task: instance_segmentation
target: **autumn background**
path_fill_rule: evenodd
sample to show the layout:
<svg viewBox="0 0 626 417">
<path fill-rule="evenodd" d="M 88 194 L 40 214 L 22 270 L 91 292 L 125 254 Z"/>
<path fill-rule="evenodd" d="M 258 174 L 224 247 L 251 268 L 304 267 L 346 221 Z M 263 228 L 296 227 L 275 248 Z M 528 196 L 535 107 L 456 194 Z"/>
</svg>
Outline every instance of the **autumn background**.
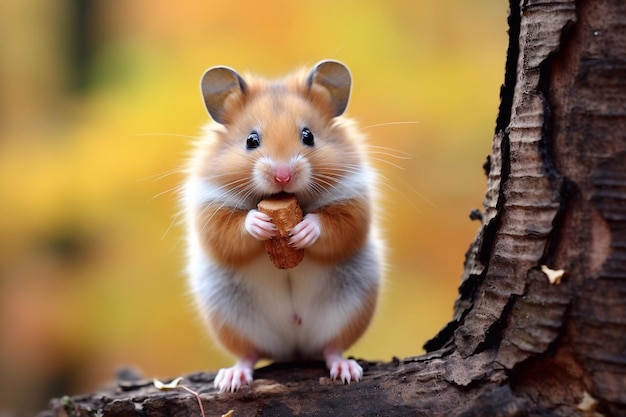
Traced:
<svg viewBox="0 0 626 417">
<path fill-rule="evenodd" d="M 467 217 L 471 209 L 480 208 L 486 182 L 481 167 L 490 149 L 506 52 L 506 3 L 491 0 L 285 1 L 248 2 L 137 0 L 86 1 L 3 0 L 0 4 L 0 410 L 32 411 L 43 408 L 50 397 L 89 391 L 111 380 L 119 366 L 134 365 L 148 377 L 169 377 L 228 365 L 232 360 L 215 348 L 191 308 L 183 273 L 183 243 L 175 189 L 184 181 L 179 171 L 201 126 L 209 120 L 199 94 L 199 78 L 207 67 L 226 64 L 240 71 L 250 70 L 273 77 L 327 58 L 342 60 L 352 69 L 354 85 L 347 114 L 357 119 L 373 145 L 389 148 L 373 160 L 384 176 L 383 200 L 391 266 L 378 316 L 366 336 L 347 353 L 357 356 L 382 360 L 420 354 L 424 343 L 450 319 L 465 252 L 479 225 Z"/>
</svg>

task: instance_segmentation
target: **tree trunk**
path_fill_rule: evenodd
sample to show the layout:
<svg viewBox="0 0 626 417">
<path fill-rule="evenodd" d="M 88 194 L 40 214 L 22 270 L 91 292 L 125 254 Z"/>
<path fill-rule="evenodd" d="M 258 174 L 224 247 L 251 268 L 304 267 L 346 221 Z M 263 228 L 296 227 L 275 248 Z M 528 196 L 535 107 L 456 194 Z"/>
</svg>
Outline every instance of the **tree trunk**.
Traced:
<svg viewBox="0 0 626 417">
<path fill-rule="evenodd" d="M 199 392 L 207 416 L 220 415 L 234 409 L 234 416 L 261 415 L 330 415 L 519 416 L 626 415 L 626 23 L 625 0 L 523 0 L 519 3 L 511 1 L 509 18 L 509 44 L 505 76 L 492 151 L 486 166 L 488 181 L 480 230 L 469 249 L 452 321 L 425 345 L 427 354 L 386 363 L 361 362 L 366 371 L 363 381 L 345 387 L 328 381 L 323 364 L 275 364 L 257 371 L 253 387 L 234 394 L 217 394 L 212 386 L 213 374 L 189 374 L 182 384 Z M 87 415 L 96 411 L 106 416 L 147 415 L 200 415 L 197 399 L 184 390 L 158 391 L 149 380 L 131 379 L 98 393 L 55 400 L 43 415 Z M 562 280 L 551 283 L 547 274 L 564 270 Z"/>
</svg>

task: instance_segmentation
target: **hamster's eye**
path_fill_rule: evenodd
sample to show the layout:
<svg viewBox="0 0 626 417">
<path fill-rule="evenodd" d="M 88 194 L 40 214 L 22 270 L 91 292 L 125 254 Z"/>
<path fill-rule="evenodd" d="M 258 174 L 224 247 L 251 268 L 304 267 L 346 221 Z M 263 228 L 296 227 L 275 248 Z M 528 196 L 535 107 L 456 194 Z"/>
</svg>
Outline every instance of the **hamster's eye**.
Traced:
<svg viewBox="0 0 626 417">
<path fill-rule="evenodd" d="M 246 148 L 249 150 L 255 149 L 259 147 L 260 145 L 260 139 L 258 134 L 255 130 L 248 135 L 248 136 L 246 140 Z"/>
<path fill-rule="evenodd" d="M 308 146 L 314 146 L 314 136 L 312 132 L 307 128 L 303 128 L 301 132 L 301 139 L 304 144 Z"/>
</svg>

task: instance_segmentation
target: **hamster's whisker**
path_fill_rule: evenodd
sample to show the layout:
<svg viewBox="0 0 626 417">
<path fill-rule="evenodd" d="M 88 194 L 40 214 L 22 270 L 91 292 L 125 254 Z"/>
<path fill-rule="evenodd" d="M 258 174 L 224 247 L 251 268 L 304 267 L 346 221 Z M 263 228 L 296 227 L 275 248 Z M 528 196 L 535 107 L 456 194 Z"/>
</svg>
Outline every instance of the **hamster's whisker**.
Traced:
<svg viewBox="0 0 626 417">
<path fill-rule="evenodd" d="M 421 123 L 418 121 L 399 121 L 395 122 L 384 122 L 371 125 L 360 128 L 363 130 L 366 130 L 371 128 L 387 126 L 404 125 L 413 125 Z"/>
<path fill-rule="evenodd" d="M 176 212 L 165 231 L 164 232 L 161 237 L 161 241 L 162 239 L 163 241 L 175 224 L 180 223 L 182 223 L 180 219 L 184 216 L 185 212 L 186 211 L 182 208 Z"/>
<path fill-rule="evenodd" d="M 231 195 L 231 198 L 236 201 L 236 207 L 242 207 L 247 209 L 247 205 L 245 203 L 249 198 L 251 194 L 255 191 L 255 187 L 253 181 L 248 181 L 237 187 L 236 192 Z"/>
<path fill-rule="evenodd" d="M 232 187 L 240 187 L 251 182 L 251 180 L 244 178 L 240 178 L 242 179 L 237 179 L 226 183 L 220 186 L 215 188 L 217 190 L 223 190 L 224 192 L 218 197 L 224 196 L 233 191 Z M 214 177 L 210 177 L 212 178 L 203 178 L 208 181 L 206 182 L 212 183 L 211 179 L 214 179 Z"/>
<path fill-rule="evenodd" d="M 338 186 L 347 187 L 347 183 L 340 178 L 323 174 L 318 174 L 313 176 L 313 178 L 320 187 L 320 191 L 329 191 L 332 189 L 336 191 L 340 191 L 342 189 Z"/>
<path fill-rule="evenodd" d="M 249 199 L 251 195 L 257 191 L 258 191 L 258 187 L 253 181 L 249 181 L 246 185 L 245 189 L 242 189 L 242 192 L 245 191 L 241 197 L 239 201 L 240 205 L 244 205 L 242 204 Z"/>
<path fill-rule="evenodd" d="M 214 180 L 218 180 L 224 177 L 233 177 L 232 173 L 223 173 L 217 174 L 213 173 L 210 175 L 208 175 L 201 178 L 209 183 L 215 184 L 218 182 Z M 226 185 L 225 183 L 222 187 Z M 246 179 L 242 179 L 242 181 L 244 180 Z"/>
<path fill-rule="evenodd" d="M 323 171 L 316 174 L 323 174 L 325 171 L 327 176 L 340 176 L 343 174 L 359 174 L 363 172 L 363 168 L 356 166 L 344 166 L 332 165 L 328 165 L 324 167 Z"/>
<path fill-rule="evenodd" d="M 311 198 L 316 197 L 322 194 L 326 189 L 319 184 L 311 183 L 309 185 L 309 189 L 306 190 L 306 195 Z"/>
<path fill-rule="evenodd" d="M 410 153 L 403 151 L 399 149 L 385 146 L 370 144 L 366 144 L 365 147 L 368 151 L 371 150 L 379 151 L 380 150 L 388 152 L 392 155 L 396 155 L 404 157 L 406 157 L 406 159 L 410 159 L 414 157 L 414 155 Z"/>
<path fill-rule="evenodd" d="M 139 182 L 143 182 L 151 180 L 155 182 L 163 179 L 167 177 L 172 175 L 179 174 L 184 175 L 186 171 L 185 169 L 181 168 L 176 168 L 170 170 L 159 173 L 158 173 L 141 178 L 136 181 Z"/>
<path fill-rule="evenodd" d="M 323 194 L 323 193 L 327 191 L 327 187 L 323 186 L 323 184 L 319 182 L 312 181 L 309 185 L 309 189 L 307 190 L 307 194 L 312 197 L 316 197 Z"/>
<path fill-rule="evenodd" d="M 246 179 L 240 179 L 242 180 L 237 180 L 217 188 L 219 190 L 223 190 L 223 192 L 210 200 L 214 202 L 221 201 L 220 205 L 216 207 L 210 205 L 203 207 L 201 213 L 203 214 L 210 209 L 214 212 L 210 215 L 209 215 L 201 229 L 202 231 L 206 230 L 207 225 L 217 213 L 220 210 L 226 206 L 229 199 L 236 201 L 237 205 L 241 205 L 241 201 L 245 201 L 246 196 L 250 193 L 249 189 L 253 181 Z"/>
<path fill-rule="evenodd" d="M 329 163 L 324 164 L 320 164 L 316 167 L 326 170 L 329 170 L 351 172 L 356 172 L 363 171 L 363 167 L 358 164 L 349 164 Z"/>
<path fill-rule="evenodd" d="M 423 211 L 417 207 L 417 205 L 413 199 L 409 198 L 406 193 L 402 193 L 401 189 L 391 184 L 400 182 L 402 186 L 407 188 L 413 194 L 433 208 L 437 208 L 437 204 L 433 202 L 421 193 L 415 189 L 406 181 L 402 179 L 398 179 L 394 181 L 392 181 L 386 176 L 379 171 L 378 176 L 381 180 L 379 183 L 381 187 L 385 187 L 389 190 L 399 195 L 405 201 L 415 210 L 419 213 L 423 215 Z"/>
<path fill-rule="evenodd" d="M 173 192 L 179 194 L 184 189 L 184 185 L 183 184 L 179 184 L 177 185 L 169 188 L 154 195 L 149 200 L 153 200 L 169 193 Z"/>
<path fill-rule="evenodd" d="M 399 165 L 387 160 L 383 158 L 373 157 L 374 156 L 369 156 L 368 160 L 380 162 L 392 167 L 400 170 L 404 170 L 405 168 Z"/>
<path fill-rule="evenodd" d="M 398 155 L 387 151 L 379 150 L 381 151 L 375 150 L 377 151 L 368 151 L 367 153 L 367 157 L 371 157 L 372 155 L 376 155 L 388 157 L 399 160 L 409 160 L 413 159 L 413 157 L 408 155 Z"/>
</svg>

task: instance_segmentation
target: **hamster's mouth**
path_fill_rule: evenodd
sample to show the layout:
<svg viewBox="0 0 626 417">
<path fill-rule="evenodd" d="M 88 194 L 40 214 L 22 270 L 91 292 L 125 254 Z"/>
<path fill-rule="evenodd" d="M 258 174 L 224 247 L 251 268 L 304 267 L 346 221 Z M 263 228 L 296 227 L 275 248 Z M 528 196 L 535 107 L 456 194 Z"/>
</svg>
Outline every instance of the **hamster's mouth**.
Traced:
<svg viewBox="0 0 626 417">
<path fill-rule="evenodd" d="M 291 197 L 295 197 L 295 193 L 288 192 L 284 191 L 279 191 L 281 192 L 264 195 L 261 199 L 261 200 L 268 199 L 278 199 Z"/>
<path fill-rule="evenodd" d="M 273 197 L 277 198 L 281 197 L 292 196 L 296 194 L 284 191 L 280 191 L 282 192 L 272 194 L 267 197 L 275 198 Z"/>
</svg>

